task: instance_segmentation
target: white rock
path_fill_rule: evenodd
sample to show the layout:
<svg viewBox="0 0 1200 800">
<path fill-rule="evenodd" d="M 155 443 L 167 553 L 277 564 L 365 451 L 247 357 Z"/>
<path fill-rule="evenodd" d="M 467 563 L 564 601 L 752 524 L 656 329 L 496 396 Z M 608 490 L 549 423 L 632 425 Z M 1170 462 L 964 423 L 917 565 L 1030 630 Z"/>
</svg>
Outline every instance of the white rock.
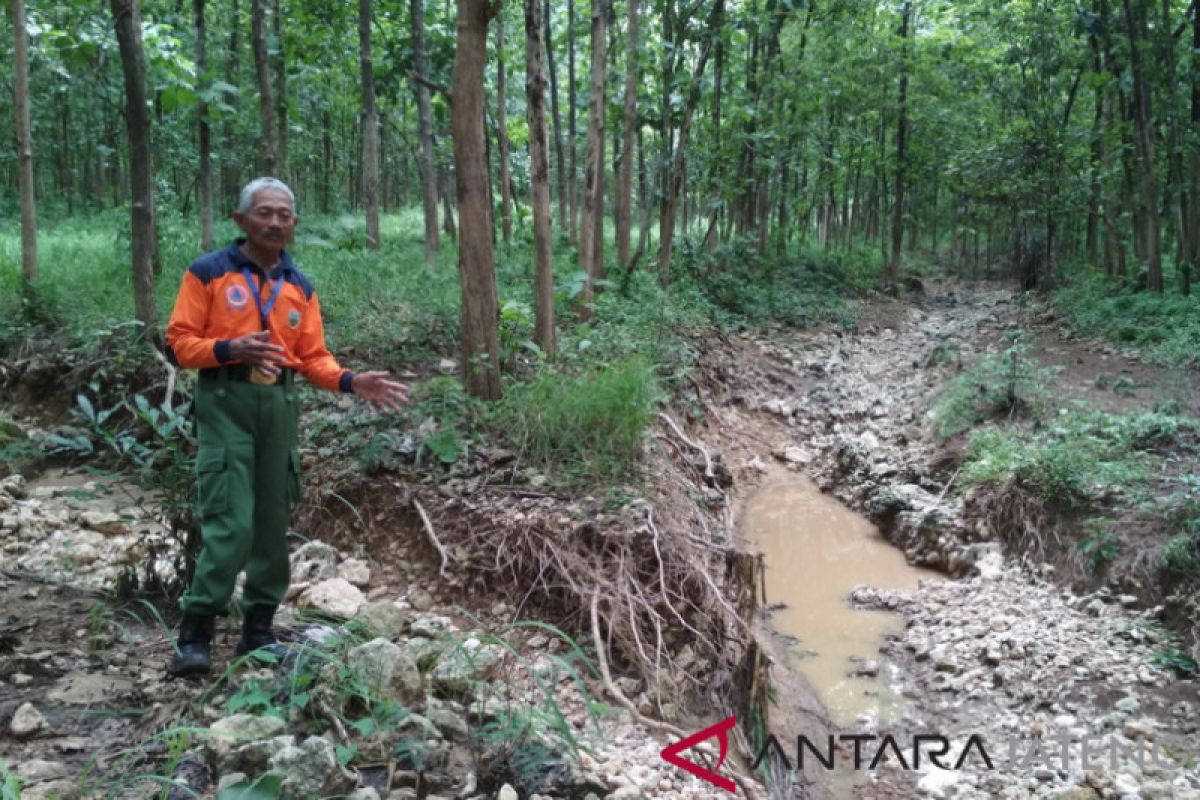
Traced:
<svg viewBox="0 0 1200 800">
<path fill-rule="evenodd" d="M 18 738 L 22 738 L 36 734 L 45 728 L 45 720 L 42 714 L 29 701 L 19 707 L 13 715 L 9 728 L 11 733 Z"/>
<path fill-rule="evenodd" d="M 303 592 L 299 600 L 299 605 L 337 617 L 352 618 L 366 602 L 366 597 L 359 589 L 343 578 L 332 578 L 313 585 Z"/>
<path fill-rule="evenodd" d="M 364 561 L 360 559 L 348 559 L 340 564 L 337 569 L 337 577 L 343 578 L 352 584 L 360 588 L 366 588 L 370 582 L 371 574 L 368 564 Z"/>
</svg>

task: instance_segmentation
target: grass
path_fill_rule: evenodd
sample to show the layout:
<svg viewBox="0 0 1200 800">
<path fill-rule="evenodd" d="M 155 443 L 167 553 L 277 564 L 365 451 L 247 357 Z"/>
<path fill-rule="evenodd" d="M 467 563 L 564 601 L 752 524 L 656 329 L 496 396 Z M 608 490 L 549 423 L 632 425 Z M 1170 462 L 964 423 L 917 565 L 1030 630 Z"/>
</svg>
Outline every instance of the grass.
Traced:
<svg viewBox="0 0 1200 800">
<path fill-rule="evenodd" d="M 528 451 L 525 459 L 554 474 L 589 483 L 627 473 L 639 458 L 641 430 L 651 421 L 655 405 L 685 377 L 697 361 L 699 333 L 713 325 L 736 328 L 769 324 L 808 325 L 830 320 L 849 325 L 856 315 L 851 297 L 870 288 L 878 273 L 877 253 L 798 248 L 783 255 L 758 256 L 749 245 L 735 241 L 710 252 L 681 241 L 670 288 L 661 288 L 647 256 L 633 275 L 616 266 L 614 248 L 608 248 L 610 283 L 596 297 L 594 318 L 581 324 L 574 311 L 581 279 L 572 248 L 559 240 L 554 255 L 560 352 L 552 364 L 531 343 L 533 326 L 532 233 L 526 226 L 496 248 L 501 353 L 508 399 L 487 415 L 459 396 L 452 414 L 444 404 L 455 392 L 442 385 L 417 393 L 418 405 L 399 420 L 380 416 L 364 428 L 327 423 L 322 456 L 351 455 L 367 469 L 389 466 L 387 433 L 399 423 L 418 434 L 422 462 L 456 463 L 489 431 L 503 430 L 506 441 Z M 19 235 L 14 222 L 0 228 L 0 357 L 19 359 L 36 354 L 50 357 L 62 378 L 55 384 L 69 407 L 76 394 L 88 393 L 97 407 L 111 407 L 161 378 L 161 370 L 139 341 L 133 317 L 127 212 L 116 209 L 89 217 L 44 225 L 39 234 L 41 273 L 38 291 L 31 299 L 20 290 Z M 382 218 L 383 248 L 376 254 L 363 249 L 363 220 L 352 216 L 304 216 L 291 251 L 299 266 L 313 280 L 321 299 L 328 346 L 347 366 L 428 371 L 442 358 L 457 358 L 460 292 L 455 248 L 446 240 L 434 266 L 425 265 L 420 210 L 414 207 Z M 183 271 L 200 252 L 197 224 L 165 212 L 158 218 L 163 272 L 155 284 L 159 324 L 165 327 Z M 229 220 L 217 223 L 217 245 L 230 242 L 238 232 Z M 182 380 L 176 399 L 187 401 L 191 381 Z M 15 457 L 28 445 L 0 442 Z"/>
<path fill-rule="evenodd" d="M 1010 345 L 1002 353 L 985 355 L 965 372 L 951 381 L 934 403 L 929 413 L 938 436 L 948 439 L 1000 414 L 1014 415 L 1019 412 L 1034 412 L 1042 396 L 1041 388 L 1046 384 L 1050 371 L 1039 368 L 1025 355 L 1027 348 L 1018 331 L 1008 334 Z M 950 358 L 945 349 L 949 345 L 939 345 L 930 358 L 944 360 Z"/>
<path fill-rule="evenodd" d="M 1200 297 L 1195 293 L 1189 297 L 1181 296 L 1172 286 L 1162 295 L 1121 286 L 1094 273 L 1079 279 L 1055 293 L 1052 298 L 1053 305 L 1076 329 L 1085 334 L 1101 336 L 1115 343 L 1136 347 L 1149 361 L 1172 366 L 1195 365 L 1200 363 L 1196 342 L 1200 341 Z"/>
<path fill-rule="evenodd" d="M 972 434 L 961 476 L 965 485 L 1000 484 L 1013 480 L 1033 489 L 1040 495 L 1069 507 L 1079 507 L 1119 491 L 1137 497 L 1143 493 L 1150 476 L 1154 451 L 1173 443 L 1182 433 L 1200 431 L 1200 426 L 1195 419 L 1154 412 L 1122 415 L 1104 413 L 1080 406 L 1060 409 L 1058 416 L 1040 429 L 1027 433 L 988 426 Z"/>
</svg>

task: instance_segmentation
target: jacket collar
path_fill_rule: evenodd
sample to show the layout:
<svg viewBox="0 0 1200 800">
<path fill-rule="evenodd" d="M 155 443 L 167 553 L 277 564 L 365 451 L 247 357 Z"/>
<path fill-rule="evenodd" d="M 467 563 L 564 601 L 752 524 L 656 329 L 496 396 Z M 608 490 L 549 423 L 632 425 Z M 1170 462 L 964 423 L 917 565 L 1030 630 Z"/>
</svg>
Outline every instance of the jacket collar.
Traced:
<svg viewBox="0 0 1200 800">
<path fill-rule="evenodd" d="M 230 263 L 233 268 L 240 271 L 243 267 L 248 267 L 257 272 L 262 273 L 263 271 L 256 263 L 241 251 L 240 246 L 246 241 L 245 237 L 239 237 L 227 248 L 226 253 Z M 267 277 L 273 279 L 294 273 L 296 269 L 290 255 L 286 249 L 280 252 L 279 263 Z"/>
</svg>

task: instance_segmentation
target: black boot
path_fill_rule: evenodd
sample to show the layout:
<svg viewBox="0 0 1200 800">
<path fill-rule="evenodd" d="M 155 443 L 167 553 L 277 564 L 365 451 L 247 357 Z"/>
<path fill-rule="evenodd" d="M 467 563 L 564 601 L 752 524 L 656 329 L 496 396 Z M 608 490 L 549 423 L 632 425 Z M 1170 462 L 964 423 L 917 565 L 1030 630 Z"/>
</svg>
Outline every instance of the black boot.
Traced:
<svg viewBox="0 0 1200 800">
<path fill-rule="evenodd" d="M 288 649 L 283 645 L 279 644 L 272 630 L 272 623 L 277 607 L 269 605 L 255 605 L 245 609 L 243 624 L 242 635 L 235 649 L 235 655 L 240 656 L 258 651 L 268 653 L 281 662 L 288 653 Z"/>
<path fill-rule="evenodd" d="M 214 627 L 214 616 L 208 615 L 184 614 L 181 621 L 176 646 L 176 651 L 169 669 L 170 674 L 177 677 L 196 675 L 208 673 L 211 667 L 211 645 Z"/>
</svg>

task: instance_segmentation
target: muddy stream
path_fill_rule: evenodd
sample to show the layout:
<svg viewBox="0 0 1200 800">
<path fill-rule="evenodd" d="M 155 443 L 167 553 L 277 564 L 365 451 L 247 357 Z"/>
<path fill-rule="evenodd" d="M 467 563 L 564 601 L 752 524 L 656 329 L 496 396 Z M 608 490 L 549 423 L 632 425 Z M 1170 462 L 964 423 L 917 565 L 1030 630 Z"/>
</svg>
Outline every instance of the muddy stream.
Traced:
<svg viewBox="0 0 1200 800">
<path fill-rule="evenodd" d="M 793 668 L 804 676 L 826 708 L 833 723 L 842 728 L 869 726 L 883 728 L 897 720 L 903 711 L 901 697 L 892 689 L 888 667 L 880 653 L 886 635 L 903 631 L 902 617 L 888 612 L 852 608 L 847 598 L 854 586 L 864 585 L 880 589 L 916 589 L 920 580 L 940 580 L 938 573 L 909 566 L 902 552 L 888 543 L 870 522 L 823 493 L 806 477 L 795 476 L 762 488 L 752 496 L 743 515 L 743 534 L 765 554 L 767 602 L 775 609 L 771 622 L 777 632 L 796 641 L 789 649 Z"/>
</svg>

